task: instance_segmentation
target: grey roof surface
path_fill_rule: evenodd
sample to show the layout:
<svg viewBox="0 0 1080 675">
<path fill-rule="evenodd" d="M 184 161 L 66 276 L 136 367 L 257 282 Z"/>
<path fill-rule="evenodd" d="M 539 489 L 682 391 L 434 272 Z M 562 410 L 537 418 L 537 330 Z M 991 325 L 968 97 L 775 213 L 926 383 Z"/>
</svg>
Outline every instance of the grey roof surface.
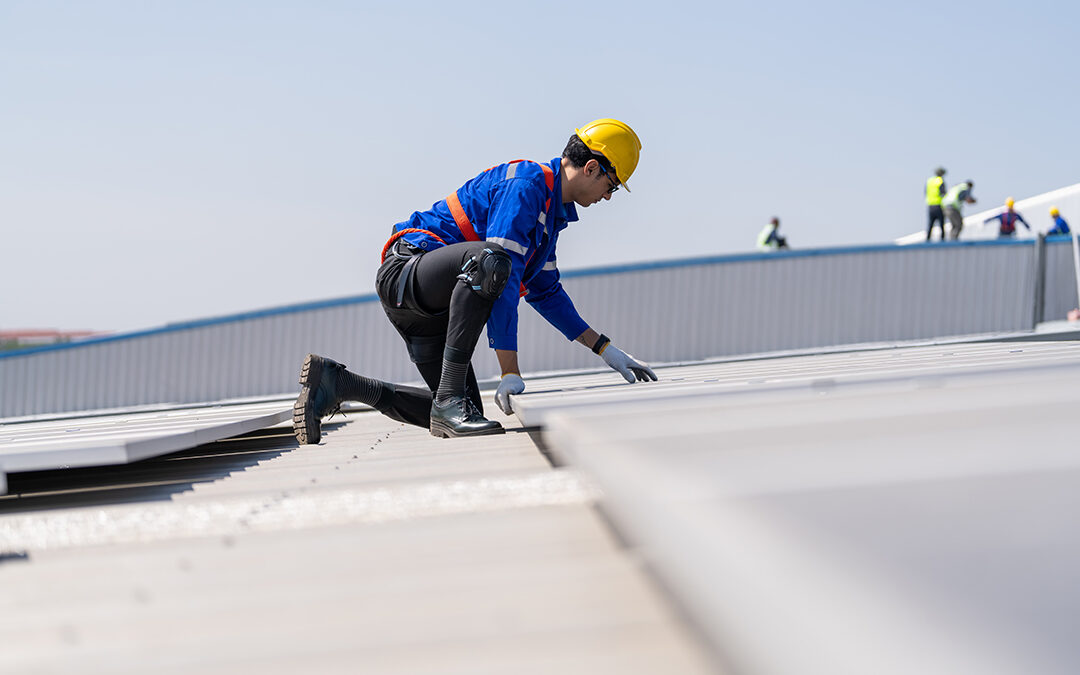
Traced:
<svg viewBox="0 0 1080 675">
<path fill-rule="evenodd" d="M 663 369 L 660 383 L 628 386 L 604 374 L 531 383 L 527 393 L 513 399 L 520 418 L 543 423 L 551 452 L 595 479 L 605 495 L 603 507 L 648 560 L 719 654 L 738 673 L 1072 673 L 1080 658 L 1074 627 L 1080 624 L 1080 547 L 1076 542 L 1075 514 L 1080 506 L 1080 457 L 1075 440 L 1080 389 L 1080 343 L 1056 342 L 932 346 Z"/>
<path fill-rule="evenodd" d="M 297 447 L 286 425 L 128 466 L 11 475 L 11 493 L 0 502 L 0 622 L 0 672 L 23 673 L 605 673 L 705 673 L 712 669 L 706 651 L 644 570 L 635 552 L 624 547 L 595 509 L 597 490 L 577 471 L 552 467 L 531 435 L 509 418 L 507 435 L 444 441 L 368 411 L 328 420 L 321 445 Z"/>
<path fill-rule="evenodd" d="M 571 377 L 548 378 L 529 382 L 526 393 L 514 398 L 515 413 L 526 425 L 542 425 L 548 416 L 558 411 L 576 410 L 586 406 L 680 399 L 697 400 L 702 396 L 755 394 L 768 395 L 783 391 L 814 392 L 829 390 L 841 384 L 899 382 L 930 388 L 944 384 L 955 375 L 977 375 L 1019 369 L 1072 367 L 1077 366 L 1079 349 L 1076 342 L 1056 341 L 1044 343 L 1010 343 L 988 342 L 972 344 L 957 343 L 798 355 L 748 360 L 723 361 L 662 368 L 660 381 L 630 385 L 610 371 Z"/>
<path fill-rule="evenodd" d="M 507 435 L 443 441 L 369 411 L 328 420 L 321 445 L 297 447 L 286 424 L 124 466 L 12 473 L 0 515 L 0 672 L 163 673 L 198 672 L 545 673 L 1066 673 L 1080 658 L 1072 627 L 1080 624 L 1080 552 L 1072 523 L 1080 501 L 1080 458 L 1071 439 L 1080 389 L 1080 343 L 1059 341 L 930 345 L 706 363 L 658 369 L 660 383 L 626 385 L 615 372 L 528 379 L 528 392 L 513 399 L 521 422 L 489 410 L 509 427 Z"/>
</svg>

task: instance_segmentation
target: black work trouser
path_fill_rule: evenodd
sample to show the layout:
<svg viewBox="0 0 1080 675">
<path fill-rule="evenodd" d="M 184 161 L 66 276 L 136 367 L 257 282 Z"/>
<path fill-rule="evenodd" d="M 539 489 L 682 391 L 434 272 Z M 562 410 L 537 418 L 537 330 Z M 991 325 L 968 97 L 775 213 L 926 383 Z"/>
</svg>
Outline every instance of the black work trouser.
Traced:
<svg viewBox="0 0 1080 675">
<path fill-rule="evenodd" d="M 483 241 L 456 243 L 426 253 L 398 241 L 377 273 L 376 290 L 388 319 L 405 341 L 410 357 L 427 385 L 427 389 L 387 384 L 392 392 L 379 407 L 380 411 L 395 420 L 428 428 L 433 394 L 438 389 L 445 346 L 449 346 L 471 356 L 493 306 L 493 301 L 482 297 L 457 278 L 466 262 L 485 248 L 502 250 L 498 245 Z M 470 364 L 467 375 L 465 394 L 482 413 L 483 405 L 474 371 Z M 407 278 L 402 274 L 408 265 Z"/>
<path fill-rule="evenodd" d="M 926 239 L 929 242 L 933 229 L 936 223 L 940 228 L 942 241 L 946 240 L 945 225 L 945 219 L 943 210 L 940 205 L 928 205 L 928 225 Z"/>
</svg>

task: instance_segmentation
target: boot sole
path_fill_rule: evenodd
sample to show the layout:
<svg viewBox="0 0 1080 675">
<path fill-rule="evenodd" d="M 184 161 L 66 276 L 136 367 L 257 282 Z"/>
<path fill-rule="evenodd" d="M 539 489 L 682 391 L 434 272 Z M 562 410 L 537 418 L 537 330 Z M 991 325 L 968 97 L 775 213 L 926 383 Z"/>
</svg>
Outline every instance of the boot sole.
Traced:
<svg viewBox="0 0 1080 675">
<path fill-rule="evenodd" d="M 308 354 L 302 366 L 299 381 L 302 389 L 294 405 L 293 412 L 293 432 L 300 445 L 317 444 L 321 441 L 321 420 L 315 419 L 312 392 L 318 389 L 321 382 L 322 365 L 318 357 L 312 354 Z"/>
<path fill-rule="evenodd" d="M 505 430 L 501 425 L 488 429 L 471 432 L 461 433 L 453 431 L 452 429 L 438 422 L 430 422 L 430 431 L 431 435 L 439 438 L 445 438 L 468 437 L 505 434 Z"/>
</svg>

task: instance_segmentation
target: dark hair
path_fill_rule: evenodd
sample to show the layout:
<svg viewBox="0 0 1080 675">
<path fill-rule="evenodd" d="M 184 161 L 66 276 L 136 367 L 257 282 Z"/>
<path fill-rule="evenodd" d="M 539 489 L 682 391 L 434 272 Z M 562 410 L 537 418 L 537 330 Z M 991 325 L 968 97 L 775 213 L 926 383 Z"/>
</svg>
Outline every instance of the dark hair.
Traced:
<svg viewBox="0 0 1080 675">
<path fill-rule="evenodd" d="M 575 134 L 570 136 L 567 144 L 564 149 L 562 157 L 570 162 L 574 166 L 580 168 L 585 166 L 590 159 L 595 159 L 605 171 L 615 174 L 613 167 L 606 157 L 599 153 L 593 151 Z"/>
</svg>

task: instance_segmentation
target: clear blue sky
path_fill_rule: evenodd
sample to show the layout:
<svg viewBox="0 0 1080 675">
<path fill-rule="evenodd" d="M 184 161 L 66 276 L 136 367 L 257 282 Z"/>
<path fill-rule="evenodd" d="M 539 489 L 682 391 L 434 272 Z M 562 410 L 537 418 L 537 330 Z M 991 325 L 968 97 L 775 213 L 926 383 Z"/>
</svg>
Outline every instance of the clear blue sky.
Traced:
<svg viewBox="0 0 1080 675">
<path fill-rule="evenodd" d="M 486 167 L 517 157 L 545 160 L 558 155 L 573 128 L 597 117 L 615 116 L 634 126 L 645 145 L 632 189 L 586 210 L 560 240 L 561 268 L 750 250 L 761 226 L 775 213 L 794 248 L 887 241 L 923 227 L 922 185 L 934 166 L 945 165 L 950 181 L 973 177 L 982 207 L 1080 182 L 1077 158 L 1079 8 L 1068 2 L 767 3 L 615 2 L 64 2 L 0 0 L 0 328 L 130 329 L 296 302 L 372 292 L 378 253 L 392 225 L 437 200 Z"/>
</svg>

